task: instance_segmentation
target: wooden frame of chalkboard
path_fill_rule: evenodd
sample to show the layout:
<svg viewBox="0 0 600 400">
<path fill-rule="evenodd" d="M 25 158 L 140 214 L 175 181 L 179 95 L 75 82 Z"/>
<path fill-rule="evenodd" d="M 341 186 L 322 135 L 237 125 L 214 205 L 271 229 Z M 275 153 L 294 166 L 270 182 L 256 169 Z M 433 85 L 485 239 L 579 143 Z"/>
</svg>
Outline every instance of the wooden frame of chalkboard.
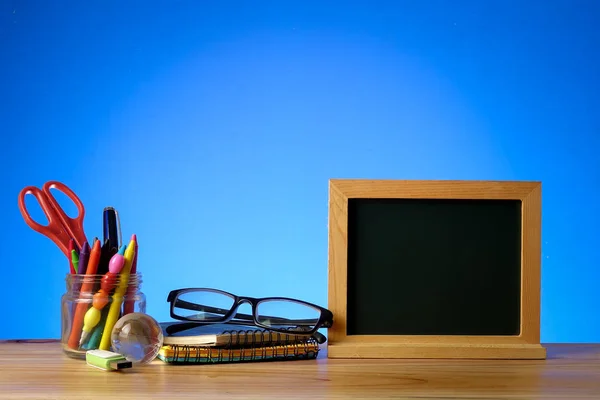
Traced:
<svg viewBox="0 0 600 400">
<path fill-rule="evenodd" d="M 331 179 L 329 185 L 328 304 L 334 315 L 334 325 L 328 331 L 328 358 L 469 358 L 544 359 L 547 353 L 540 343 L 541 229 L 541 183 L 514 181 L 468 181 Z"/>
</svg>

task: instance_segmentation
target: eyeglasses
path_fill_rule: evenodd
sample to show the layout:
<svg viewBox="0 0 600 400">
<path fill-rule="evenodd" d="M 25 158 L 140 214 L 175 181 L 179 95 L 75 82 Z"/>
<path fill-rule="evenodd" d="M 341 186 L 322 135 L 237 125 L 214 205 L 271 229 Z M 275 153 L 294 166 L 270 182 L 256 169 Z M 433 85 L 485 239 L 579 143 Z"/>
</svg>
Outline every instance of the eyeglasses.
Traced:
<svg viewBox="0 0 600 400">
<path fill-rule="evenodd" d="M 204 324 L 221 323 L 227 323 L 245 325 L 251 324 L 272 331 L 297 335 L 312 335 L 321 343 L 325 341 L 325 337 L 316 331 L 321 328 L 330 328 L 333 323 L 333 315 L 331 311 L 317 305 L 300 300 L 282 297 L 274 297 L 258 298 L 237 296 L 221 290 L 206 288 L 185 288 L 171 291 L 166 299 L 170 304 L 170 314 L 172 318 L 187 322 L 183 324 L 169 326 L 167 333 L 172 334 Z M 237 313 L 237 309 L 244 301 L 252 306 L 252 315 Z"/>
</svg>

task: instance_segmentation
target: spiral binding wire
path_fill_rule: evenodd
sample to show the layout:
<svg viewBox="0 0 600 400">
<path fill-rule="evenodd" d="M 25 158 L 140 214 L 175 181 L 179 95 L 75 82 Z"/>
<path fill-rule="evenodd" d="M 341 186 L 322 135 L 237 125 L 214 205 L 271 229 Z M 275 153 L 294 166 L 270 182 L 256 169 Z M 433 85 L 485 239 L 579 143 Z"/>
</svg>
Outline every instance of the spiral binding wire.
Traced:
<svg viewBox="0 0 600 400">
<path fill-rule="evenodd" d="M 285 333 L 263 330 L 242 329 L 240 330 L 231 330 L 223 332 L 225 334 L 229 334 L 229 339 L 225 347 L 238 347 L 253 346 L 257 345 L 261 346 L 266 344 L 271 345 L 287 345 L 296 342 L 302 342 L 308 340 L 307 336 L 303 335 L 296 335 L 292 333 Z M 294 328 L 288 328 L 290 331 Z"/>
<path fill-rule="evenodd" d="M 238 330 L 228 331 L 230 337 L 228 344 L 222 347 L 209 347 L 186 345 L 170 345 L 166 347 L 172 350 L 172 355 L 166 356 L 158 355 L 163 361 L 173 364 L 241 362 L 286 360 L 297 359 L 312 359 L 316 358 L 320 350 L 318 342 L 312 337 L 292 335 L 294 339 L 286 338 L 287 334 L 268 331 Z M 255 340 L 259 337 L 260 341 Z"/>
</svg>

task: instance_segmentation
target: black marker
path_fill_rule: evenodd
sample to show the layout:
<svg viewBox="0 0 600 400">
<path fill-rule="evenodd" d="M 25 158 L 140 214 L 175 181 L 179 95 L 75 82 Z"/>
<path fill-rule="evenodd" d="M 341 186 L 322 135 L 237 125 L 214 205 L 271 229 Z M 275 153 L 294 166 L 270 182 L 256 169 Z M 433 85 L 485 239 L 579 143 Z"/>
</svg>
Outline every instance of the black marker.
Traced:
<svg viewBox="0 0 600 400">
<path fill-rule="evenodd" d="M 103 213 L 103 235 L 104 243 L 108 240 L 110 248 L 114 247 L 118 249 L 120 246 L 120 242 L 118 234 L 118 225 L 117 214 L 116 210 L 112 207 L 105 207 Z"/>
<path fill-rule="evenodd" d="M 103 275 L 108 272 L 109 262 L 113 255 L 117 253 L 120 245 L 119 235 L 120 229 L 118 229 L 118 216 L 116 210 L 112 207 L 105 207 L 103 213 L 103 238 L 101 254 L 97 270 L 97 274 Z"/>
</svg>

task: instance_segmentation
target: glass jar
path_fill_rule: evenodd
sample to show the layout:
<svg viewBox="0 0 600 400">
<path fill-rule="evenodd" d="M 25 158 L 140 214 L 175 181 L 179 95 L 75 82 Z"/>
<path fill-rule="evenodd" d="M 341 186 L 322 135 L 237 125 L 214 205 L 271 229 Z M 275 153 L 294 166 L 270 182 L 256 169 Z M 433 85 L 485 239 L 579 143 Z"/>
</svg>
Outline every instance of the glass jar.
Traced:
<svg viewBox="0 0 600 400">
<path fill-rule="evenodd" d="M 142 276 L 138 273 L 132 274 L 125 278 L 120 274 L 112 274 L 108 273 L 104 275 L 92 275 L 66 274 L 66 290 L 61 299 L 61 340 L 63 352 L 73 358 L 85 359 L 86 350 L 96 349 L 111 350 L 111 337 L 112 329 L 120 317 L 133 312 L 146 313 L 146 296 L 141 291 Z"/>
</svg>

